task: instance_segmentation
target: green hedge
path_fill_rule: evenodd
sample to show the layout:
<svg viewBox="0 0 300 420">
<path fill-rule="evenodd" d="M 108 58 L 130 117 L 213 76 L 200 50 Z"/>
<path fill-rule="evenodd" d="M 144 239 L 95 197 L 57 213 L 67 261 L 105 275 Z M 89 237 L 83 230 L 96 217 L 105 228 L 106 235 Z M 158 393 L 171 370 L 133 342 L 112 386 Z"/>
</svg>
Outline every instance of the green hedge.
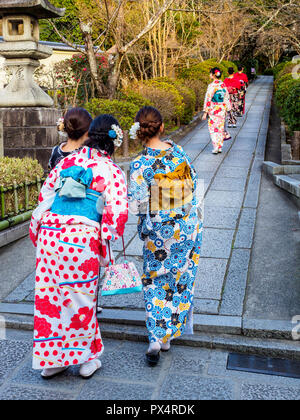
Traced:
<svg viewBox="0 0 300 420">
<path fill-rule="evenodd" d="M 299 99 L 300 95 L 300 80 L 298 82 L 291 86 L 289 94 L 282 108 L 282 115 L 291 132 L 292 131 L 300 131 L 300 103 Z"/>
<path fill-rule="evenodd" d="M 37 179 L 42 179 L 44 175 L 44 171 L 41 165 L 35 160 L 28 158 L 22 158 L 24 159 L 4 157 L 5 158 L 0 158 L 0 186 L 5 188 L 0 205 L 0 220 L 8 216 L 13 216 L 26 210 L 26 208 L 33 208 L 37 205 L 39 192 L 40 182 L 37 182 Z M 17 196 L 17 206 L 18 210 L 16 212 L 16 194 Z M 25 187 L 25 183 L 34 183 Z M 16 190 L 13 189 L 14 185 L 18 186 Z"/>
<path fill-rule="evenodd" d="M 94 118 L 102 114 L 110 114 L 114 116 L 118 121 L 123 130 L 129 130 L 133 124 L 136 115 L 140 108 L 139 106 L 133 103 L 126 101 L 117 100 L 99 99 L 95 98 L 85 105 L 85 108 L 91 113 Z"/>
<path fill-rule="evenodd" d="M 273 72 L 275 79 L 275 95 L 276 103 L 279 109 L 281 115 L 283 119 L 287 125 L 290 131 L 296 131 L 300 130 L 300 126 L 299 122 L 300 118 L 299 111 L 299 102 L 300 80 L 294 78 L 291 72 L 292 72 L 296 63 L 290 62 L 279 63 L 273 70 Z"/>
<path fill-rule="evenodd" d="M 44 171 L 41 165 L 37 161 L 27 157 L 22 159 L 16 158 L 2 157 L 0 160 L 0 186 L 7 187 L 13 186 L 14 182 L 18 184 L 24 183 L 25 181 L 30 182 L 34 182 L 38 176 L 39 177 L 42 178 L 44 174 Z"/>
<path fill-rule="evenodd" d="M 159 78 L 155 81 L 166 83 L 174 87 L 182 97 L 184 108 L 183 114 L 180 120 L 181 124 L 189 124 L 193 117 L 195 113 L 196 105 L 196 96 L 195 91 L 191 88 L 187 86 L 179 80 L 165 77 L 166 78 Z"/>
</svg>

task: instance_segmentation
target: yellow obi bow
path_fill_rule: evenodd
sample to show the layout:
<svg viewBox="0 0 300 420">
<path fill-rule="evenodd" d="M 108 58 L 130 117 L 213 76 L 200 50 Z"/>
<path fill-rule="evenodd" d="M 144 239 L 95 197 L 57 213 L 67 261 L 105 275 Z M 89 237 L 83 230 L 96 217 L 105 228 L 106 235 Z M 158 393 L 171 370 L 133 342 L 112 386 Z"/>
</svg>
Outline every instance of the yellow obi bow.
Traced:
<svg viewBox="0 0 300 420">
<path fill-rule="evenodd" d="M 170 210 L 182 207 L 192 201 L 194 184 L 191 175 L 191 170 L 189 166 L 185 161 L 182 164 L 178 165 L 174 172 L 163 174 L 156 174 L 154 177 L 156 184 L 151 186 L 150 203 L 150 211 L 155 212 L 163 210 Z"/>
</svg>

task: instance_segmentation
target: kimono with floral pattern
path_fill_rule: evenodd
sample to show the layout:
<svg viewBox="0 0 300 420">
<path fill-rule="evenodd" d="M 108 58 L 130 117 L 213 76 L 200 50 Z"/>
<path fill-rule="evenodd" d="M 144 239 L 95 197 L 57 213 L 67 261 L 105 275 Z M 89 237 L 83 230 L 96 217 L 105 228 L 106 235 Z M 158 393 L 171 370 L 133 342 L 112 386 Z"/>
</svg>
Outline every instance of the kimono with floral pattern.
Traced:
<svg viewBox="0 0 300 420">
<path fill-rule="evenodd" d="M 81 150 L 65 158 L 52 170 L 42 188 L 39 199 L 39 205 L 33 213 L 30 229 L 30 236 L 33 243 L 37 248 L 35 292 L 33 368 L 38 369 L 67 366 L 81 364 L 99 357 L 104 349 L 96 315 L 98 278 L 100 265 L 105 265 L 109 262 L 108 251 L 109 241 L 114 240 L 123 235 L 128 215 L 127 185 L 123 172 L 116 166 L 108 155 L 84 146 Z M 77 174 L 80 178 L 80 182 L 76 184 L 80 191 L 85 182 L 87 186 L 86 195 L 90 200 L 66 197 L 60 198 L 58 190 L 63 176 L 67 176 L 74 183 Z M 97 208 L 97 213 L 93 212 L 98 204 L 98 198 L 103 205 Z M 74 195 L 75 190 L 69 189 L 66 195 Z M 53 213 L 52 208 L 59 209 L 59 212 Z M 71 207 L 74 214 L 69 214 Z"/>
<path fill-rule="evenodd" d="M 197 191 L 198 182 L 196 173 L 188 157 L 180 146 L 170 142 L 170 148 L 164 151 L 149 148 L 145 148 L 142 154 L 131 163 L 131 170 L 129 196 L 130 211 L 139 216 L 138 230 L 140 239 L 144 241 L 144 273 L 142 277 L 146 311 L 146 325 L 148 330 L 150 342 L 165 342 L 180 336 L 184 333 L 192 333 L 192 323 L 195 280 L 200 254 L 202 239 L 202 221 L 201 198 Z"/>
<path fill-rule="evenodd" d="M 208 125 L 214 149 L 222 149 L 224 141 L 227 135 L 225 130 L 226 116 L 228 111 L 231 111 L 232 108 L 230 100 L 229 94 L 223 81 L 219 80 L 214 80 L 208 87 L 205 99 L 204 112 L 208 113 L 209 118 Z"/>
</svg>

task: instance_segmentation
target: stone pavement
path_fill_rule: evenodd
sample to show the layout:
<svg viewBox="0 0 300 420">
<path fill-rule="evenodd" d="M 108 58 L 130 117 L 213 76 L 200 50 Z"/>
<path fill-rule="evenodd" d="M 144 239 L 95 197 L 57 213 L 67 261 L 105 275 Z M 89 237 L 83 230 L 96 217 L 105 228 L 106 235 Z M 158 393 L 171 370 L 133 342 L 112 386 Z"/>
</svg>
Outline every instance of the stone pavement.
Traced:
<svg viewBox="0 0 300 420">
<path fill-rule="evenodd" d="M 269 322 L 268 313 L 258 323 L 254 313 L 252 317 L 244 317 L 247 288 L 250 276 L 249 271 L 259 200 L 262 175 L 261 168 L 264 158 L 273 88 L 273 77 L 262 76 L 250 86 L 247 95 L 246 116 L 238 120 L 238 129 L 230 129 L 233 139 L 224 144 L 223 153 L 216 156 L 211 154 L 212 148 L 206 122 L 202 123 L 184 138 L 180 143 L 191 158 L 200 178 L 204 180 L 205 192 L 204 225 L 204 237 L 196 284 L 195 303 L 195 330 L 200 333 L 196 338 L 181 343 L 202 346 L 236 349 L 247 352 L 261 350 L 261 343 L 244 337 L 282 339 L 279 344 L 275 342 L 273 347 L 278 349 L 277 356 L 289 353 L 293 356 L 300 351 L 299 346 L 286 340 L 291 340 L 291 333 L 293 326 L 290 320 L 278 317 Z M 5 294 L 0 305 L 0 312 L 7 318 L 8 325 L 23 328 L 32 328 L 32 321 L 34 294 L 34 258 L 30 271 L 28 256 L 32 254 L 32 248 L 28 248 L 28 237 L 19 242 L 17 252 L 13 253 L 13 246 L 10 252 L 11 260 L 7 275 L 9 281 L 5 282 L 6 273 L 1 272 L 0 292 L 2 283 L 9 283 L 10 291 Z M 130 326 L 144 326 L 144 303 L 142 294 L 101 298 L 100 303 L 104 310 L 100 318 L 107 337 L 119 337 L 146 340 L 145 331 L 134 330 Z M 126 254 L 129 260 L 133 260 L 141 273 L 143 265 L 142 250 L 143 243 L 138 238 L 136 226 L 137 219 L 131 214 L 125 233 Z M 225 341 L 220 337 L 200 336 L 200 334 L 226 334 L 243 336 L 241 343 L 237 346 L 233 338 Z M 121 239 L 113 246 L 118 262 L 123 258 Z M 19 286 L 15 287 L 13 276 L 15 270 Z M 19 272 L 23 264 L 26 268 L 22 279 Z M 0 251 L 0 259 L 2 267 L 3 255 Z M 129 165 L 123 164 L 123 169 L 127 169 Z M 20 264 L 15 265 L 14 256 Z M 8 319 L 13 314 L 12 320 Z"/>
<path fill-rule="evenodd" d="M 101 359 L 103 364 L 102 369 L 97 372 L 92 379 L 87 381 L 78 376 L 78 367 L 73 367 L 59 376 L 47 381 L 41 379 L 40 372 L 31 370 L 32 344 L 32 333 L 13 330 L 7 330 L 7 341 L 0 340 L 0 400 L 133 400 L 137 406 L 139 401 L 146 400 L 175 400 L 179 402 L 186 400 L 300 400 L 300 380 L 296 379 L 274 376 L 261 375 L 250 373 L 230 371 L 226 369 L 227 364 L 228 352 L 187 347 L 175 346 L 167 354 L 163 354 L 158 366 L 154 368 L 148 367 L 144 360 L 145 344 L 116 340 L 105 339 L 105 353 Z"/>
</svg>

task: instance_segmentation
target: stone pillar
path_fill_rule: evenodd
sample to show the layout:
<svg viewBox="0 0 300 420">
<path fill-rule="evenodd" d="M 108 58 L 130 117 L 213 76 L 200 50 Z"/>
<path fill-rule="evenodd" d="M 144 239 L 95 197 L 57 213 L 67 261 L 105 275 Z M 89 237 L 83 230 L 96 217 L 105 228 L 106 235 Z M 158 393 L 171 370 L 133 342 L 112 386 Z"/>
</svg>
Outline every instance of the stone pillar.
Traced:
<svg viewBox="0 0 300 420">
<path fill-rule="evenodd" d="M 61 115 L 60 111 L 54 108 L 36 108 L 27 107 L 23 108 L 18 108 L 0 109 L 0 122 L 3 121 L 3 145 L 4 155 L 10 157 L 17 157 L 22 158 L 27 156 L 38 160 L 45 170 L 47 170 L 52 148 L 58 143 L 58 133 L 56 123 Z"/>
<path fill-rule="evenodd" d="M 5 57 L 5 65 L 10 71 L 12 76 L 7 86 L 0 90 L 0 121 L 2 125 L 0 129 L 0 156 L 2 151 L 5 156 L 20 157 L 28 156 L 39 160 L 46 171 L 52 147 L 58 142 L 58 136 L 56 124 L 61 112 L 53 108 L 53 99 L 34 82 L 33 73 L 39 65 L 39 61 L 52 55 L 52 49 L 39 43 L 39 19 L 58 18 L 64 16 L 65 10 L 56 8 L 47 0 L 0 0 L 0 18 L 2 19 L 3 35 L 4 42 L 0 46 L 0 56 Z"/>
</svg>

